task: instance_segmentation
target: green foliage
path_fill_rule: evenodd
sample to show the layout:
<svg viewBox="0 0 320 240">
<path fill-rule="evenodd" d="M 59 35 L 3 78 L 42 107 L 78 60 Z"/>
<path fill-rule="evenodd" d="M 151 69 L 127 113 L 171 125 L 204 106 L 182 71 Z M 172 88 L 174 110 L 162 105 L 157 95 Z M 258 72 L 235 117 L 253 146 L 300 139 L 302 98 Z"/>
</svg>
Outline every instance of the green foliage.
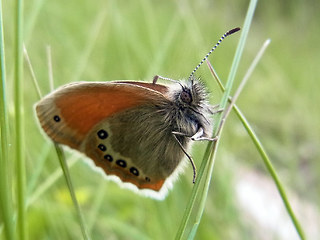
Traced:
<svg viewBox="0 0 320 240">
<path fill-rule="evenodd" d="M 24 0 L 23 39 L 42 93 L 47 95 L 50 91 L 46 46 L 51 45 L 54 87 L 74 81 L 105 81 L 125 79 L 150 81 L 155 74 L 177 79 L 186 78 L 219 37 L 226 31 L 243 23 L 248 5 L 247 1 L 228 2 L 203 0 L 199 1 L 183 0 L 177 1 L 73 0 L 64 1 Z M 265 39 L 272 38 L 272 43 L 236 103 L 253 126 L 268 152 L 283 184 L 301 199 L 315 204 L 320 202 L 319 170 L 320 142 L 319 85 L 318 81 L 320 53 L 317 46 L 320 39 L 318 1 L 282 1 L 259 1 L 234 86 L 238 84 Z M 27 63 L 24 71 L 22 89 L 18 89 L 13 80 L 16 61 L 14 40 L 16 36 L 13 18 L 16 11 L 15 1 L 5 0 L 2 4 L 4 38 L 6 58 L 1 60 L 2 81 L 7 80 L 4 89 L 6 96 L 1 98 L 1 126 L 1 137 L 8 135 L 5 139 L 1 138 L 1 206 L 6 201 L 8 207 L 16 206 L 17 202 L 7 201 L 21 192 L 16 186 L 19 173 L 11 171 L 16 167 L 14 155 L 22 149 L 25 160 L 26 184 L 26 227 L 30 239 L 82 239 L 81 230 L 53 146 L 42 134 L 34 114 L 33 104 L 39 100 Z M 141 197 L 110 182 L 106 181 L 83 161 L 83 157 L 66 150 L 66 156 L 72 180 L 87 228 L 92 239 L 172 239 L 176 234 L 192 190 L 192 170 L 188 168 L 165 200 L 160 202 Z M 258 239 L 260 226 L 249 221 L 236 199 L 236 175 L 240 166 L 258 174 L 269 176 L 255 148 L 248 138 L 236 116 L 231 114 L 224 129 L 216 158 L 212 181 L 202 219 L 195 239 Z M 209 59 L 225 84 L 239 37 L 235 35 L 229 38 Z M 18 90 L 22 90 L 22 115 L 25 133 L 21 138 L 25 147 L 20 148 L 13 144 L 16 128 L 14 124 L 14 93 Z M 0 239 L 6 239 L 15 228 L 16 212 L 10 214 L 11 208 L 8 212 L 0 211 Z M 218 103 L 222 96 L 207 67 L 203 66 L 197 71 L 211 92 L 212 105 Z M 205 143 L 196 143 L 192 153 L 199 168 L 204 151 Z M 8 234 L 4 232 L 5 220 L 12 227 Z M 2 185 L 4 180 L 8 180 L 9 184 Z M 7 154 L 7 162 L 2 158 Z M 274 235 L 270 231 L 270 240 Z M 3 60 L 6 68 L 4 72 Z"/>
</svg>

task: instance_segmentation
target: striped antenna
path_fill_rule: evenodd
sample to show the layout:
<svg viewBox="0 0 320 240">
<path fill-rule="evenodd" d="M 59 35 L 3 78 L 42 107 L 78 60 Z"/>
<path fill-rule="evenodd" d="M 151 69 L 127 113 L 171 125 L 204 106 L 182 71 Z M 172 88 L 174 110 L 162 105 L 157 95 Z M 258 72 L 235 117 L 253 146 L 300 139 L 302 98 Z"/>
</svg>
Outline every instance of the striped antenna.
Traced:
<svg viewBox="0 0 320 240">
<path fill-rule="evenodd" d="M 189 81 L 191 79 L 194 74 L 198 69 L 204 62 L 209 56 L 219 45 L 226 37 L 234 33 L 239 31 L 241 29 L 238 27 L 236 28 L 235 28 L 231 30 L 230 30 L 223 35 L 216 44 L 208 53 L 196 67 L 192 72 L 189 77 Z"/>
</svg>

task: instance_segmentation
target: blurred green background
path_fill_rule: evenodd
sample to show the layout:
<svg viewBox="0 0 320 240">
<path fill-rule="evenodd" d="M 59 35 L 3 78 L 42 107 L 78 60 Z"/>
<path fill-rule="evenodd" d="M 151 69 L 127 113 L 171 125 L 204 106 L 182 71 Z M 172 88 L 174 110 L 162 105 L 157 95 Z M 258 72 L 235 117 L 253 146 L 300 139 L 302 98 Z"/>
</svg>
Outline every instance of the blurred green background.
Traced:
<svg viewBox="0 0 320 240">
<path fill-rule="evenodd" d="M 46 46 L 51 46 L 53 71 L 55 87 L 75 81 L 150 80 L 157 74 L 175 79 L 186 78 L 224 32 L 234 27 L 242 27 L 249 1 L 169 0 L 158 1 L 142 0 L 71 0 L 65 1 L 25 0 L 24 27 L 24 41 L 43 95 L 50 92 Z M 259 2 L 237 77 L 235 86 L 239 83 L 262 44 L 269 37 L 272 41 L 237 103 L 256 131 L 267 150 L 293 205 L 293 209 L 310 239 L 318 237 L 320 190 L 320 116 L 319 112 L 320 38 L 320 2 L 315 0 L 303 1 L 281 1 L 272 0 Z M 299 239 L 288 217 L 258 153 L 235 115 L 231 114 L 223 133 L 205 211 L 195 239 Z M 192 189 L 192 172 L 189 166 L 164 201 L 158 201 L 138 196 L 112 182 L 106 181 L 83 161 L 83 157 L 67 150 L 74 184 L 92 239 L 173 239 L 177 230 Z M 24 78 L 24 117 L 26 133 L 27 184 L 28 194 L 28 230 L 30 239 L 81 239 L 81 234 L 53 146 L 41 132 L 34 114 L 33 104 L 38 100 L 29 69 L 25 63 Z M 7 64 L 7 85 L 10 116 L 13 120 L 13 77 L 14 1 L 5 0 L 3 4 L 4 24 Z M 228 38 L 209 59 L 222 80 L 226 80 L 240 34 Z M 197 73 L 210 89 L 212 104 L 219 102 L 221 93 L 204 64 Z M 205 143 L 196 143 L 192 152 L 198 167 L 202 158 Z"/>
</svg>

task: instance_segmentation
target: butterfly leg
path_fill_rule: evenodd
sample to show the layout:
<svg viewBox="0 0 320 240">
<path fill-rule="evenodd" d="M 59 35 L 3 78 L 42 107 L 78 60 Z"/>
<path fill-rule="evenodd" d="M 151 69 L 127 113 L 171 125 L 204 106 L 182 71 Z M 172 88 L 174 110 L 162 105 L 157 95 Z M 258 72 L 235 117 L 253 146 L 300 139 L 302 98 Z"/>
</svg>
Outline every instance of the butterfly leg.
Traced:
<svg viewBox="0 0 320 240">
<path fill-rule="evenodd" d="M 218 137 L 211 138 L 205 137 L 203 137 L 204 131 L 202 130 L 204 129 L 200 127 L 198 131 L 194 135 L 190 137 L 192 139 L 190 140 L 197 141 L 217 141 Z"/>
<path fill-rule="evenodd" d="M 203 128 L 200 127 L 198 131 L 192 136 L 188 135 L 184 133 L 178 132 L 171 132 L 175 135 L 184 136 L 190 138 L 192 139 L 190 140 L 197 141 L 215 141 L 219 138 L 217 137 L 212 138 L 204 137 L 203 138 L 204 131 L 203 133 Z"/>
<path fill-rule="evenodd" d="M 174 133 L 176 132 L 173 132 L 173 135 L 175 139 L 179 145 L 181 149 L 187 157 L 189 160 L 192 166 L 193 170 L 193 183 L 195 183 L 197 173 L 195 164 L 192 158 L 187 152 L 181 143 L 176 136 L 177 135 L 182 135 L 178 133 L 179 134 L 175 134 L 178 132 Z"/>
<path fill-rule="evenodd" d="M 210 110 L 209 110 L 212 115 L 223 112 L 224 109 L 220 108 L 217 108 L 221 105 L 217 104 L 215 105 L 210 107 Z"/>
<path fill-rule="evenodd" d="M 200 127 L 198 131 L 192 136 L 190 136 L 184 133 L 178 132 L 172 132 L 175 139 L 184 153 L 188 158 L 192 166 L 193 170 L 193 183 L 195 183 L 196 177 L 196 167 L 194 162 L 191 156 L 190 156 L 182 145 L 180 141 L 178 140 L 177 135 L 179 136 L 183 136 L 191 138 L 191 140 L 196 141 L 205 141 L 203 140 L 210 141 L 217 141 L 218 137 L 212 138 L 203 137 L 204 131 L 203 132 L 203 128 Z"/>
<path fill-rule="evenodd" d="M 156 84 L 159 79 L 168 81 L 178 83 L 180 84 L 179 81 L 169 78 L 164 77 L 157 75 L 155 75 L 153 79 L 153 84 Z"/>
<path fill-rule="evenodd" d="M 211 110 L 213 111 L 213 110 L 218 108 L 220 105 L 218 104 L 211 106 Z"/>
</svg>

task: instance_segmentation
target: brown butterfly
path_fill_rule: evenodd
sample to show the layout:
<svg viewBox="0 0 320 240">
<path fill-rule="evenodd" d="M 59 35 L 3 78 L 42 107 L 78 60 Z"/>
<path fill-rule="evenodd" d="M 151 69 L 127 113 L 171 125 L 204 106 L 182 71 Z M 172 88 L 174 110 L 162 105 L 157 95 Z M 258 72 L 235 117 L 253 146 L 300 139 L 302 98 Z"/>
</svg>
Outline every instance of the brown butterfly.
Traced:
<svg viewBox="0 0 320 240">
<path fill-rule="evenodd" d="M 210 116 L 213 112 L 208 102 L 208 97 L 203 84 L 193 76 L 195 72 L 226 36 L 238 31 L 237 27 L 224 34 L 219 41 L 193 71 L 186 82 L 180 82 L 166 78 L 159 77 L 174 83 L 167 85 L 157 84 L 158 76 L 155 77 L 153 83 L 147 83 L 135 81 L 89 82 L 72 83 L 61 87 L 45 97 L 36 106 L 36 110 L 41 126 L 48 136 L 55 142 L 66 145 L 83 153 L 93 160 L 94 164 L 103 170 L 107 176 L 117 176 L 118 181 L 159 199 L 164 198 L 173 181 L 182 169 L 184 154 L 189 158 L 193 166 L 195 179 L 195 169 L 192 158 L 186 153 L 191 140 L 210 140 L 211 126 Z"/>
</svg>

